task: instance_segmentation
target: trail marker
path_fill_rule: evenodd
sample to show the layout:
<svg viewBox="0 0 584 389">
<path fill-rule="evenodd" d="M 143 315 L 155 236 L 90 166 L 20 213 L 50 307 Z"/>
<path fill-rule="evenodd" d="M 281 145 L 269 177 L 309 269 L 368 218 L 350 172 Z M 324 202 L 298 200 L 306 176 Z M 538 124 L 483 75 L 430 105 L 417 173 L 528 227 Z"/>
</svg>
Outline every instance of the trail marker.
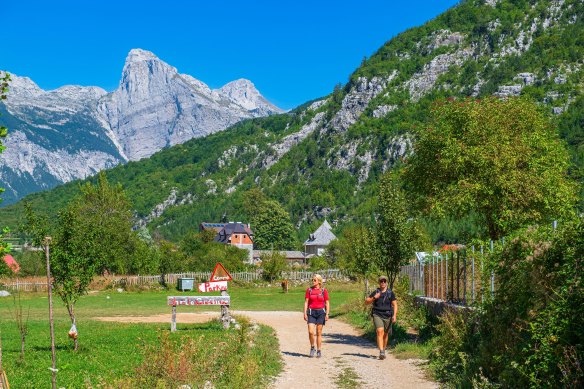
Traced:
<svg viewBox="0 0 584 389">
<path fill-rule="evenodd" d="M 217 263 L 214 269 L 210 278 L 210 282 L 225 281 L 231 281 L 232 279 L 231 275 L 230 275 L 221 263 Z"/>
</svg>

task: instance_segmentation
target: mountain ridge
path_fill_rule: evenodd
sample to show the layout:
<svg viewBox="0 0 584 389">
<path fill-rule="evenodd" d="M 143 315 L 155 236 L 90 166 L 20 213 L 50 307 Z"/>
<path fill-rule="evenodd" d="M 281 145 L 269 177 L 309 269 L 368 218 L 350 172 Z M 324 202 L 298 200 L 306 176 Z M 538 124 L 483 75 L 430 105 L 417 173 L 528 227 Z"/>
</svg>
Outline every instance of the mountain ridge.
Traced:
<svg viewBox="0 0 584 389">
<path fill-rule="evenodd" d="M 4 195 L 6 205 L 28 193 L 51 188 L 58 184 L 89 176 L 118 164 L 147 157 L 160 149 L 184 142 L 192 137 L 203 136 L 223 129 L 243 119 L 284 112 L 266 100 L 249 80 L 236 80 L 218 89 L 211 90 L 207 85 L 191 76 L 178 73 L 177 69 L 160 60 L 154 53 L 140 49 L 133 49 L 128 53 L 118 88 L 109 93 L 102 88 L 70 85 L 47 91 L 43 90 L 29 78 L 13 75 L 7 100 L 0 104 L 1 120 L 9 125 L 10 131 L 6 140 L 7 150 L 0 160 L 0 184 L 7 189 Z M 59 165 L 58 169 L 51 168 L 50 163 Z"/>
</svg>

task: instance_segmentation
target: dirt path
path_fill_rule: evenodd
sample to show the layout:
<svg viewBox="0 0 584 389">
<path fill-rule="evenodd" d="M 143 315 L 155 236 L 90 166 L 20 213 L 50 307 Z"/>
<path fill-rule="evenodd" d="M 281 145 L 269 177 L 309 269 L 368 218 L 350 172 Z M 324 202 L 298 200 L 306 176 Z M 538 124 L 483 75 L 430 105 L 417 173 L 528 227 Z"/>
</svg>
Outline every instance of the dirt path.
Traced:
<svg viewBox="0 0 584 389">
<path fill-rule="evenodd" d="M 284 370 L 272 385 L 273 388 L 296 388 L 304 386 L 333 388 L 338 386 L 337 381 L 340 377 L 352 375 L 359 388 L 438 388 L 438 385 L 425 379 L 421 370 L 413 360 L 398 360 L 389 353 L 387 360 L 377 360 L 378 352 L 375 345 L 359 336 L 358 332 L 346 323 L 333 319 L 328 322 L 323 331 L 322 359 L 308 357 L 309 345 L 306 325 L 300 312 L 268 311 L 235 311 L 234 314 L 247 316 L 251 319 L 274 328 L 276 330 L 284 363 Z M 148 317 L 124 317 L 98 318 L 99 320 L 133 322 L 170 322 L 170 315 L 157 315 Z M 177 323 L 204 322 L 217 317 L 216 313 L 178 313 Z"/>
</svg>

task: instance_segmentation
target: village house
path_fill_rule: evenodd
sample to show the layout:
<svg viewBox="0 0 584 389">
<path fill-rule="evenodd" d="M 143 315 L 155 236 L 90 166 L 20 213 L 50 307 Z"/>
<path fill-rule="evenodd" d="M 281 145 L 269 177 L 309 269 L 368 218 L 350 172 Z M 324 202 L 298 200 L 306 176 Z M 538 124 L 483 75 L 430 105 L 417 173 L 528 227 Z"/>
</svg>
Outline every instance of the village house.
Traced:
<svg viewBox="0 0 584 389">
<path fill-rule="evenodd" d="M 209 223 L 205 222 L 200 224 L 199 231 L 206 231 L 211 230 L 216 231 L 216 235 L 214 241 L 219 243 L 232 245 L 242 249 L 248 250 L 249 254 L 248 257 L 249 261 L 253 261 L 253 233 L 249 225 L 240 222 L 218 223 Z"/>
<path fill-rule="evenodd" d="M 332 231 L 332 228 L 326 219 L 321 225 L 314 233 L 310 234 L 308 239 L 304 243 L 304 254 L 307 259 L 313 256 L 321 256 L 330 242 L 336 239 L 336 237 Z"/>
</svg>

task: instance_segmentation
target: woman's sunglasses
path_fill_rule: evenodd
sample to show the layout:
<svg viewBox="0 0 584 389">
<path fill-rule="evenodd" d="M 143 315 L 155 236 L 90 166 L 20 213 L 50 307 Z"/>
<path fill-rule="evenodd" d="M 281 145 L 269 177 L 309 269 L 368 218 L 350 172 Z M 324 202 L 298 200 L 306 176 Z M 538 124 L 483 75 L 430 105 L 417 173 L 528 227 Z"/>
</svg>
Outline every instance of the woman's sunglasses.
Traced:
<svg viewBox="0 0 584 389">
<path fill-rule="evenodd" d="M 379 283 L 387 283 L 387 280 L 380 280 Z"/>
</svg>

